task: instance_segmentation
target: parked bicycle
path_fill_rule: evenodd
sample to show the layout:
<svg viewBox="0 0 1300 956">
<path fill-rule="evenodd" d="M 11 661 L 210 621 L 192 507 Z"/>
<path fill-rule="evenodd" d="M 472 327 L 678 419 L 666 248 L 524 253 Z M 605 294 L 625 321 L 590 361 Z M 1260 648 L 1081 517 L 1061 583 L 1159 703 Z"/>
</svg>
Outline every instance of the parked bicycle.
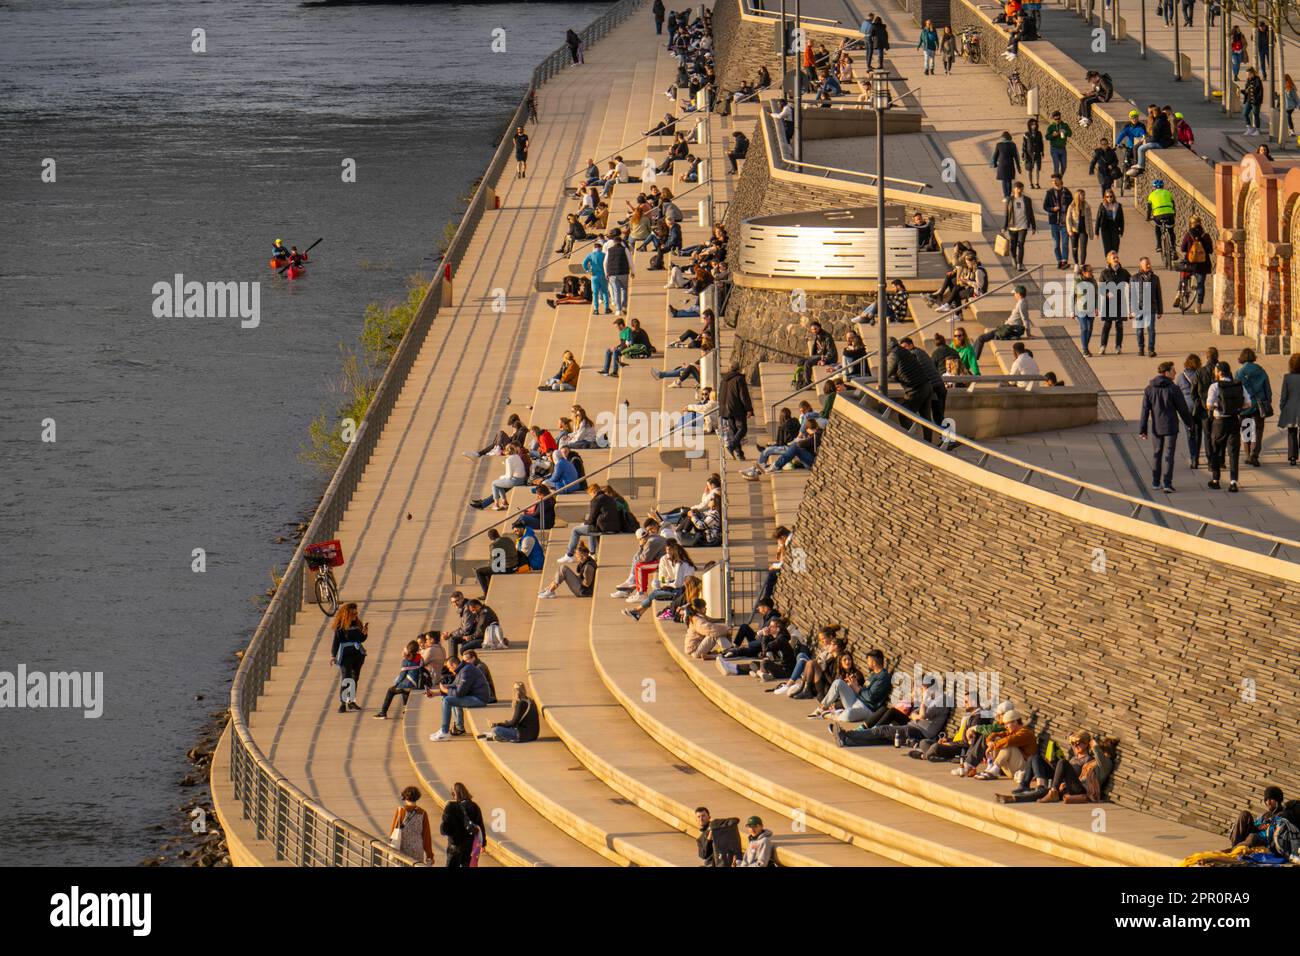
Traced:
<svg viewBox="0 0 1300 956">
<path fill-rule="evenodd" d="M 966 61 L 972 64 L 980 63 L 982 53 L 979 31 L 973 28 L 968 28 L 962 32 L 959 47 L 959 54 Z"/>
<path fill-rule="evenodd" d="M 1020 78 L 1018 71 L 1012 71 L 1009 76 L 1007 86 L 1007 93 L 1010 104 L 1014 106 L 1023 106 L 1026 102 L 1028 89 Z"/>
<path fill-rule="evenodd" d="M 317 603 L 327 618 L 337 613 L 339 603 L 339 588 L 332 569 L 343 565 L 344 560 L 340 541 L 335 540 L 308 545 L 304 549 L 304 562 L 314 573 L 314 589 Z"/>
</svg>

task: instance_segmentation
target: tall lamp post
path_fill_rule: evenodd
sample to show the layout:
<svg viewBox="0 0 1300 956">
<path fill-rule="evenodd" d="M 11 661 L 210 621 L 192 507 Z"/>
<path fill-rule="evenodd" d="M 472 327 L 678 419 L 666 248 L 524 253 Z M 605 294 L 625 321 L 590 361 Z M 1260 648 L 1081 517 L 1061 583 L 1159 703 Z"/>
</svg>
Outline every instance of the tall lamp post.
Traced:
<svg viewBox="0 0 1300 956">
<path fill-rule="evenodd" d="M 789 95 L 789 87 L 787 83 L 787 62 L 788 44 L 786 0 L 781 0 L 780 17 L 780 35 L 779 44 L 781 59 L 781 89 L 783 98 Z"/>
<path fill-rule="evenodd" d="M 802 162 L 802 64 L 805 41 L 801 21 L 801 0 L 795 0 L 794 59 L 794 133 L 793 154 L 796 162 Z"/>
<path fill-rule="evenodd" d="M 884 174 L 885 154 L 883 122 L 884 113 L 890 106 L 892 98 L 888 72 L 884 69 L 871 70 L 871 105 L 876 114 L 876 147 L 877 265 L 878 288 L 876 311 L 879 330 L 878 373 L 878 386 L 882 395 L 889 395 L 886 369 L 888 346 L 888 322 L 886 316 L 886 254 L 885 231 L 885 178 Z"/>
</svg>

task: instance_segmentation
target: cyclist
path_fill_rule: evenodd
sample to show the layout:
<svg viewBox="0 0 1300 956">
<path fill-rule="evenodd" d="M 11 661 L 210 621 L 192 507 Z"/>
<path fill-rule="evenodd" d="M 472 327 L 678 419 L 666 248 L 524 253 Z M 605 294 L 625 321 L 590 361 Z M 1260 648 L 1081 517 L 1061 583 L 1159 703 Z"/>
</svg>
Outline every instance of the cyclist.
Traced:
<svg viewBox="0 0 1300 956">
<path fill-rule="evenodd" d="M 1164 181 L 1156 178 L 1152 184 L 1153 188 L 1147 198 L 1147 221 L 1155 221 L 1157 233 L 1157 248 L 1163 252 L 1167 248 L 1169 257 L 1174 256 L 1174 245 L 1173 230 L 1175 219 L 1175 201 L 1171 192 L 1164 188 Z"/>
</svg>

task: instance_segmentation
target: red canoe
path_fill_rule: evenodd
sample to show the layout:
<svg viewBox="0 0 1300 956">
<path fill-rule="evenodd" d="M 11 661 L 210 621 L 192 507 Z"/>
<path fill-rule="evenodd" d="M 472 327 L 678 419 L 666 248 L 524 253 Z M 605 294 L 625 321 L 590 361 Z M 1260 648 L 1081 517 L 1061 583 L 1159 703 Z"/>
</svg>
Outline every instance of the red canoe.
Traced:
<svg viewBox="0 0 1300 956">
<path fill-rule="evenodd" d="M 288 279 L 295 279 L 304 275 L 305 275 L 305 269 L 300 266 L 290 266 L 285 273 Z"/>
<path fill-rule="evenodd" d="M 285 266 L 288 262 L 288 256 L 280 260 L 275 258 L 270 259 L 268 264 L 271 269 L 279 269 Z M 302 258 L 304 262 L 309 258 L 307 253 L 303 253 Z"/>
</svg>

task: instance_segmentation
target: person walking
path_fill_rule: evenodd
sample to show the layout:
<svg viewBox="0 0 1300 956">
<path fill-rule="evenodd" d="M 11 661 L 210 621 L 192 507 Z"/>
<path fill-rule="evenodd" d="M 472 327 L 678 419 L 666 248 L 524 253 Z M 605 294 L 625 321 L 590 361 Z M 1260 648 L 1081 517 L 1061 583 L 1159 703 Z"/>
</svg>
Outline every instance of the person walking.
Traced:
<svg viewBox="0 0 1300 956">
<path fill-rule="evenodd" d="M 945 75 L 950 75 L 955 61 L 957 50 L 956 38 L 950 25 L 944 27 L 943 33 L 940 40 L 940 48 Z"/>
<path fill-rule="evenodd" d="M 1247 406 L 1242 415 L 1246 456 L 1247 463 L 1253 467 L 1259 467 L 1264 421 L 1273 415 L 1271 382 L 1265 370 L 1257 363 L 1255 351 L 1249 347 L 1242 350 L 1238 357 L 1239 365 L 1235 378 L 1244 385 L 1252 400 Z"/>
<path fill-rule="evenodd" d="M 452 786 L 451 798 L 444 807 L 440 832 L 448 838 L 446 867 L 477 867 L 479 853 L 486 844 L 486 832 L 481 811 L 464 784 L 456 781 Z"/>
<path fill-rule="evenodd" d="M 1230 484 L 1228 491 L 1238 492 L 1238 474 L 1241 445 L 1241 413 L 1250 403 L 1251 399 L 1241 382 L 1233 379 L 1230 367 L 1226 362 L 1217 362 L 1214 369 L 1215 382 L 1210 386 L 1205 402 L 1211 421 L 1211 438 L 1209 460 L 1211 476 L 1208 487 L 1215 490 L 1221 488 L 1220 479 L 1226 456 L 1228 460 Z"/>
<path fill-rule="evenodd" d="M 1188 428 L 1188 467 L 1194 470 L 1199 468 L 1200 455 L 1203 442 L 1208 449 L 1208 427 L 1206 413 L 1198 383 L 1201 364 L 1200 357 L 1194 353 L 1190 353 L 1185 360 L 1183 369 L 1178 375 L 1175 381 L 1182 392 L 1191 414 L 1192 421 Z"/>
<path fill-rule="evenodd" d="M 723 374 L 719 387 L 718 398 L 718 407 L 724 430 L 726 450 L 737 460 L 746 460 L 743 444 L 747 431 L 748 419 L 754 416 L 754 410 L 747 383 L 738 363 L 734 361 L 727 372 Z"/>
<path fill-rule="evenodd" d="M 1004 131 L 994 148 L 991 165 L 996 171 L 995 175 L 1002 185 L 1004 202 L 1010 199 L 1012 192 L 1012 184 L 1020 170 L 1020 160 L 1010 132 Z"/>
<path fill-rule="evenodd" d="M 518 126 L 514 134 L 513 140 L 517 170 L 516 174 L 517 178 L 525 178 L 526 173 L 529 138 L 523 126 Z"/>
<path fill-rule="evenodd" d="M 1211 258 L 1213 251 L 1213 243 L 1208 233 L 1204 230 L 1200 216 L 1193 214 L 1189 219 L 1189 227 L 1180 244 L 1181 251 L 1194 285 L 1196 300 L 1196 313 L 1201 314 L 1206 291 L 1207 276 L 1212 272 Z"/>
<path fill-rule="evenodd" d="M 1256 47 L 1256 61 L 1261 78 L 1266 81 L 1268 77 L 1268 70 L 1271 53 L 1271 32 L 1268 25 L 1262 18 L 1256 21 L 1255 43 Z"/>
<path fill-rule="evenodd" d="M 1067 143 L 1072 134 L 1072 130 L 1067 123 L 1062 121 L 1060 111 L 1056 110 L 1051 113 L 1052 121 L 1047 128 L 1045 135 L 1049 146 L 1053 169 L 1053 175 L 1063 177 L 1067 166 Z"/>
<path fill-rule="evenodd" d="M 1156 326 L 1163 313 L 1163 300 L 1161 282 L 1148 257 L 1142 257 L 1139 261 L 1139 271 L 1133 276 L 1130 294 L 1130 302 L 1140 355 L 1155 357 Z M 1117 335 L 1117 355 L 1119 341 Z"/>
<path fill-rule="evenodd" d="M 1102 322 L 1101 343 L 1101 354 L 1106 355 L 1112 324 L 1115 328 L 1115 355 L 1121 354 L 1125 320 L 1130 312 L 1130 284 L 1131 274 L 1122 266 L 1117 252 L 1111 252 L 1106 259 L 1106 265 L 1101 274 L 1099 290 L 1100 294 L 1099 311 Z"/>
<path fill-rule="evenodd" d="M 623 242 L 620 230 L 616 228 L 611 231 L 610 238 L 604 248 L 604 273 L 609 285 L 609 294 L 613 302 L 615 316 L 621 316 L 628 306 L 628 281 L 634 274 L 631 264 L 631 257 L 626 246 Z"/>
<path fill-rule="evenodd" d="M 1247 78 L 1241 89 L 1243 115 L 1246 125 L 1244 135 L 1252 136 L 1259 135 L 1261 122 L 1260 110 L 1264 94 L 1262 82 L 1254 67 L 1247 67 Z"/>
<path fill-rule="evenodd" d="M 1119 251 L 1124 229 L 1124 213 L 1122 205 L 1118 203 L 1113 190 L 1108 189 L 1103 192 L 1103 201 L 1098 207 L 1095 225 L 1095 233 L 1101 240 L 1104 255 Z"/>
<path fill-rule="evenodd" d="M 652 11 L 656 29 L 656 35 L 662 35 L 666 12 L 666 9 L 663 0 L 654 0 Z"/>
<path fill-rule="evenodd" d="M 1044 150 L 1044 138 L 1039 128 L 1039 122 L 1037 118 L 1029 118 L 1027 122 L 1026 131 L 1022 134 L 1021 149 L 1021 156 L 1025 175 L 1030 181 L 1030 188 L 1040 189 L 1040 180 Z"/>
<path fill-rule="evenodd" d="M 360 621 L 357 603 L 351 602 L 341 607 L 335 615 L 332 624 L 334 634 L 331 652 L 331 665 L 339 667 L 339 714 L 350 710 L 362 710 L 356 701 L 358 692 L 360 671 L 365 659 L 364 643 L 368 636 L 368 625 Z"/>
<path fill-rule="evenodd" d="M 877 16 L 872 29 L 872 44 L 874 52 L 878 54 L 878 69 L 884 69 L 885 52 L 889 49 L 890 45 L 887 27 L 882 17 Z M 870 59 L 867 60 L 867 68 L 871 66 Z"/>
<path fill-rule="evenodd" d="M 405 856 L 421 861 L 427 866 L 432 866 L 435 862 L 428 814 L 418 804 L 420 790 L 412 785 L 401 790 L 402 802 L 396 810 L 391 828 L 390 842 L 394 849 Z"/>
<path fill-rule="evenodd" d="M 1094 321 L 1098 311 L 1098 288 L 1091 265 L 1084 264 L 1081 268 L 1074 285 L 1074 313 L 1079 326 L 1081 350 L 1084 356 L 1091 356 L 1090 344 Z"/>
<path fill-rule="evenodd" d="M 1051 179 L 1052 184 L 1044 196 L 1043 209 L 1047 214 L 1058 269 L 1065 269 L 1068 264 L 1068 234 L 1066 224 L 1067 211 L 1073 201 L 1073 194 L 1062 184 L 1062 176 L 1054 174 Z"/>
<path fill-rule="evenodd" d="M 1245 38 L 1239 26 L 1233 26 L 1231 33 L 1229 47 L 1229 57 L 1232 75 L 1232 79 L 1234 83 L 1238 81 L 1241 64 L 1247 59 Z"/>
<path fill-rule="evenodd" d="M 939 34 L 935 29 L 931 20 L 926 19 L 920 32 L 917 47 L 922 50 L 924 67 L 923 71 L 924 75 L 934 75 L 936 54 L 940 45 Z"/>
<path fill-rule="evenodd" d="M 1024 253 L 1027 234 L 1036 233 L 1036 223 L 1032 203 L 1024 193 L 1024 182 L 1017 181 L 1012 184 L 1012 194 L 1006 203 L 1003 227 L 1009 238 L 1009 254 L 1016 272 L 1024 271 Z"/>
<path fill-rule="evenodd" d="M 570 51 L 572 65 L 579 65 L 582 61 L 582 39 L 574 30 L 570 29 L 566 31 L 566 45 Z"/>
<path fill-rule="evenodd" d="M 583 260 L 582 265 L 583 270 L 590 278 L 592 289 L 592 315 L 599 315 L 602 301 L 606 315 L 612 314 L 608 282 L 604 269 L 605 253 L 598 241 Z"/>
<path fill-rule="evenodd" d="M 1193 423 L 1191 414 L 1182 392 L 1174 381 L 1174 362 L 1165 361 L 1159 364 L 1156 375 L 1145 388 L 1140 418 L 1139 437 L 1145 441 L 1152 432 L 1155 437 L 1152 477 L 1152 489 L 1173 494 L 1172 479 L 1180 419 L 1190 431 Z"/>
<path fill-rule="evenodd" d="M 1087 260 L 1088 242 L 1093 229 L 1093 219 L 1091 207 L 1087 202 L 1085 190 L 1080 189 L 1074 195 L 1073 199 L 1066 212 L 1066 230 L 1068 234 L 1072 258 L 1077 270 Z"/>
<path fill-rule="evenodd" d="M 907 350 L 897 339 L 890 339 L 887 360 L 887 377 L 901 386 L 903 394 L 900 403 L 920 419 L 929 420 L 932 407 L 932 390 L 930 379 L 915 352 Z M 904 419 L 899 422 L 906 429 L 910 429 L 913 423 Z M 925 441 L 931 441 L 928 428 L 923 435 Z"/>
<path fill-rule="evenodd" d="M 1291 355 L 1288 361 L 1288 371 L 1283 379 L 1280 394 L 1277 425 L 1279 429 L 1285 430 L 1287 437 L 1287 461 L 1290 466 L 1296 467 L 1300 459 L 1300 351 Z"/>
</svg>

